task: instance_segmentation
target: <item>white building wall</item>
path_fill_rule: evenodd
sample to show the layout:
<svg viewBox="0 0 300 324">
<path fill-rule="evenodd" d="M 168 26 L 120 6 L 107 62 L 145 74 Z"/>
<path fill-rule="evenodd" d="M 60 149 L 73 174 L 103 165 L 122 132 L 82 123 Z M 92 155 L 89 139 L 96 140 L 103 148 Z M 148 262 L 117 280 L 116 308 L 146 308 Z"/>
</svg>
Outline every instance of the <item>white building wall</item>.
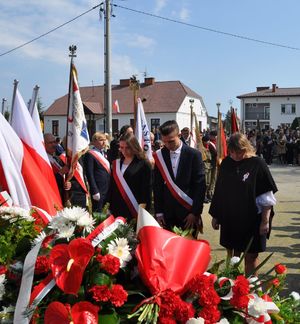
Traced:
<svg viewBox="0 0 300 324">
<path fill-rule="evenodd" d="M 206 109 L 202 105 L 201 101 L 198 99 L 192 98 L 190 97 L 186 97 L 178 111 L 176 119 L 179 125 L 180 130 L 181 129 L 185 127 L 189 127 L 190 129 L 191 119 L 191 104 L 190 99 L 192 99 L 195 101 L 192 103 L 193 109 L 193 113 L 194 111 L 197 117 L 199 123 L 200 121 L 201 123 L 201 131 L 208 128 L 207 119 L 207 113 Z"/>
<path fill-rule="evenodd" d="M 55 136 L 58 136 L 62 138 L 66 135 L 66 116 L 45 116 L 44 119 L 44 133 L 53 133 L 52 126 L 52 121 L 58 121 L 58 135 L 55 134 Z"/>
<path fill-rule="evenodd" d="M 245 108 L 246 104 L 253 103 L 269 103 L 270 107 L 270 128 L 276 129 L 278 125 L 283 124 L 291 124 L 296 117 L 300 116 L 300 97 L 261 97 L 256 98 L 241 98 L 241 117 L 244 122 L 245 120 Z M 295 114 L 281 114 L 281 104 L 296 104 L 296 110 Z"/>
</svg>

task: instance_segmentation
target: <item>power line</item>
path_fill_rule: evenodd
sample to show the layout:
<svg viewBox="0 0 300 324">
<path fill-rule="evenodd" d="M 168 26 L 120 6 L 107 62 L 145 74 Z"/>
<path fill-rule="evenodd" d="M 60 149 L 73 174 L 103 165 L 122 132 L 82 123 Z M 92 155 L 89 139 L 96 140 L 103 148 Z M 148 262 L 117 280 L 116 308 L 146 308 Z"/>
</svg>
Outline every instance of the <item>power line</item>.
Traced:
<svg viewBox="0 0 300 324">
<path fill-rule="evenodd" d="M 18 46 L 5 52 L 0 54 L 0 57 L 10 53 L 27 45 L 49 34 L 59 29 L 72 22 L 86 14 L 95 9 L 103 4 L 104 3 L 101 3 L 84 12 L 68 21 L 58 26 L 43 34 L 33 39 Z"/>
<path fill-rule="evenodd" d="M 169 18 L 142 11 L 130 8 L 115 4 L 113 4 L 113 6 L 130 11 L 141 14 L 156 18 L 167 21 L 199 29 L 219 34 L 237 38 L 245 40 L 259 43 L 288 49 L 300 51 L 300 48 L 290 46 L 277 43 L 270 42 L 253 38 L 246 36 L 231 33 L 218 30 L 210 28 L 184 22 Z"/>
</svg>

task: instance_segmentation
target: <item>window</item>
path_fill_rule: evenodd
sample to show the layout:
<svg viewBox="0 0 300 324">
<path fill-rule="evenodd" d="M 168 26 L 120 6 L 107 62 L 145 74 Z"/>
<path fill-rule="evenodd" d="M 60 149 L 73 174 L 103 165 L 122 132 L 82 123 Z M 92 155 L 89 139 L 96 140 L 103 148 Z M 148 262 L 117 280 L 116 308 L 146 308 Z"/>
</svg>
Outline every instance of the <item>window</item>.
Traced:
<svg viewBox="0 0 300 324">
<path fill-rule="evenodd" d="M 281 104 L 281 114 L 296 114 L 296 104 Z"/>
<path fill-rule="evenodd" d="M 119 131 L 119 120 L 117 119 L 112 119 L 112 132 L 115 133 Z"/>
<path fill-rule="evenodd" d="M 59 134 L 59 121 L 57 120 L 52 120 L 52 133 L 54 136 L 58 136 Z"/>
<path fill-rule="evenodd" d="M 160 125 L 160 119 L 158 118 L 151 118 L 151 131 L 154 129 L 159 127 Z"/>
</svg>

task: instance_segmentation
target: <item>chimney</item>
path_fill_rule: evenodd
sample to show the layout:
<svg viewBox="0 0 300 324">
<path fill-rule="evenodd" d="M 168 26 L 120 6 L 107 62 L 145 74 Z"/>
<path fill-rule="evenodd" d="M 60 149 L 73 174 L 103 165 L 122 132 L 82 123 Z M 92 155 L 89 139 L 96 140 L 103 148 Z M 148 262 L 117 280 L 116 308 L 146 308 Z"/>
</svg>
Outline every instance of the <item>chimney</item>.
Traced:
<svg viewBox="0 0 300 324">
<path fill-rule="evenodd" d="M 126 87 L 130 85 L 130 79 L 120 79 L 120 86 Z"/>
<path fill-rule="evenodd" d="M 272 84 L 272 92 L 275 92 L 276 88 L 276 84 Z"/>
<path fill-rule="evenodd" d="M 266 86 L 262 86 L 260 87 L 256 87 L 256 91 L 259 92 L 260 91 L 267 90 L 270 88 Z"/>
<path fill-rule="evenodd" d="M 144 78 L 144 82 L 146 86 L 153 85 L 155 82 L 155 78 L 153 77 L 146 77 L 148 78 Z"/>
</svg>

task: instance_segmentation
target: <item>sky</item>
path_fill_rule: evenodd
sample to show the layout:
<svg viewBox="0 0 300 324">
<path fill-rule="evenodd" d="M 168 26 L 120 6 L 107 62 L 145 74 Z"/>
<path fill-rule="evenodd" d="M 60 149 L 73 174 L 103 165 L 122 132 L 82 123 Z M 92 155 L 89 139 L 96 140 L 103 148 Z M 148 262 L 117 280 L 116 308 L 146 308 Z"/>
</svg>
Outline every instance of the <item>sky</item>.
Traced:
<svg viewBox="0 0 300 324">
<path fill-rule="evenodd" d="M 216 103 L 221 103 L 220 110 L 226 114 L 231 104 L 239 110 L 240 102 L 235 96 L 250 92 L 254 92 L 257 86 L 271 86 L 274 82 L 280 87 L 300 87 L 300 17 L 300 0 L 168 0 L 113 0 L 113 16 L 111 20 L 111 74 L 112 84 L 118 84 L 120 79 L 126 79 L 135 74 L 141 82 L 146 71 L 148 77 L 153 77 L 158 81 L 179 80 L 203 97 L 209 115 L 217 116 Z M 40 99 L 46 109 L 59 97 L 65 95 L 68 90 L 69 66 L 70 61 L 68 47 L 74 43 L 77 47 L 77 56 L 74 61 L 77 68 L 80 86 L 102 85 L 104 81 L 104 19 L 99 19 L 99 9 L 93 10 L 72 22 L 26 46 L 5 55 L 2 54 L 41 35 L 83 13 L 102 1 L 89 0 L 15 0 L 0 2 L 0 99 L 7 98 L 5 109 L 9 109 L 12 98 L 14 78 L 19 80 L 19 89 L 26 103 L 31 98 L 33 88 L 36 84 L 40 86 Z M 236 35 L 297 48 L 297 50 L 260 43 L 205 30 L 202 27 Z M 178 23 L 131 11 L 120 7 L 132 9 L 178 21 Z M 184 24 L 199 26 L 193 27 Z"/>
</svg>

